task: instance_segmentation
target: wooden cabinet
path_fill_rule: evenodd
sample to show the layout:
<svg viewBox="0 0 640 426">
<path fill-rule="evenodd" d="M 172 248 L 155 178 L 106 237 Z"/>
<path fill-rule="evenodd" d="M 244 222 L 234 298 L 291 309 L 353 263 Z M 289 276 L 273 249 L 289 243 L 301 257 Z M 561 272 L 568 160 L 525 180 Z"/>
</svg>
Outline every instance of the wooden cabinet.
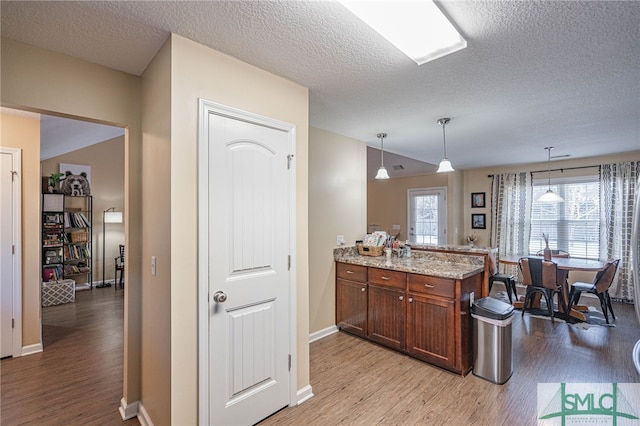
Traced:
<svg viewBox="0 0 640 426">
<path fill-rule="evenodd" d="M 405 295 L 406 273 L 375 268 L 369 268 L 369 285 L 368 308 L 368 338 L 373 341 L 398 350 L 404 350 L 405 346 L 406 324 L 406 299 Z"/>
<path fill-rule="evenodd" d="M 341 263 L 336 263 L 336 323 L 339 328 L 343 330 L 362 337 L 367 337 L 367 304 L 368 294 L 367 290 L 368 286 L 367 281 L 367 267 L 356 265 L 349 265 Z"/>
<path fill-rule="evenodd" d="M 408 313 L 407 351 L 410 355 L 436 365 L 450 369 L 457 369 L 456 362 L 455 340 L 456 336 L 456 307 L 453 297 L 456 284 L 455 280 L 451 280 L 419 275 L 409 274 Z"/>
<path fill-rule="evenodd" d="M 336 262 L 336 321 L 340 329 L 397 350 L 432 364 L 463 375 L 469 372 L 472 366 L 472 332 L 470 310 L 470 293 L 480 294 L 482 290 L 482 273 L 461 280 L 437 277 Z"/>
</svg>

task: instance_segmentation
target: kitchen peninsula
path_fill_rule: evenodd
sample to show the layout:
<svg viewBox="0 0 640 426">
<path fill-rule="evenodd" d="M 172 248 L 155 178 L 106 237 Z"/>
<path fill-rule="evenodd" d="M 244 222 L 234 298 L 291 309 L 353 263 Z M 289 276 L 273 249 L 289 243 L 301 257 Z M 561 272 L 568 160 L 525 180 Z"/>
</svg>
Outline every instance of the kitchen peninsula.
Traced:
<svg viewBox="0 0 640 426">
<path fill-rule="evenodd" d="M 472 366 L 472 329 L 470 306 L 473 297 L 482 294 L 484 263 L 483 257 L 466 254 L 432 251 L 414 251 L 410 258 L 393 256 L 390 260 L 383 256 L 361 256 L 355 247 L 333 249 L 336 263 L 336 325 L 342 330 L 394 349 L 432 364 L 462 375 L 468 374 Z"/>
<path fill-rule="evenodd" d="M 413 250 L 426 251 L 430 251 L 444 253 L 464 254 L 474 256 L 478 256 L 483 259 L 484 264 L 482 297 L 485 297 L 489 295 L 489 278 L 492 274 L 491 267 L 491 262 L 489 258 L 491 256 L 495 259 L 497 259 L 498 253 L 498 249 L 494 248 L 472 245 L 427 245 L 413 244 L 412 246 Z"/>
</svg>

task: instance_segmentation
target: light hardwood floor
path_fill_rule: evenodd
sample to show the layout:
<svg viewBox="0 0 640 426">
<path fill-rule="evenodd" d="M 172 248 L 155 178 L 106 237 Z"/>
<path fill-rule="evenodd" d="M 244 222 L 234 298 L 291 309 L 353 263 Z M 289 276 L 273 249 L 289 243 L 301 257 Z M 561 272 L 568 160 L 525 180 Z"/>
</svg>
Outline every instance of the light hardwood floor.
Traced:
<svg viewBox="0 0 640 426">
<path fill-rule="evenodd" d="M 311 360 L 310 377 L 314 397 L 299 406 L 284 409 L 262 422 L 259 426 L 276 425 L 536 425 L 537 384 L 567 382 L 576 383 L 609 382 L 626 383 L 639 381 L 631 356 L 632 347 L 640 337 L 640 327 L 636 319 L 633 306 L 614 303 L 614 311 L 617 317 L 616 327 L 596 327 L 581 329 L 563 323 L 530 317 L 528 313 L 523 318 L 517 310 L 512 324 L 514 373 L 505 385 L 495 385 L 471 374 L 461 377 L 342 332 L 336 333 L 311 344 L 310 351 Z"/>
<path fill-rule="evenodd" d="M 2 360 L 0 364 L 1 376 L 0 422 L 3 426 L 24 425 L 140 425 L 136 418 L 123 423 L 118 411 L 123 387 L 123 291 L 109 288 L 78 292 L 74 303 L 42 308 L 44 352 L 32 355 Z"/>
<path fill-rule="evenodd" d="M 516 314 L 512 325 L 514 374 L 505 385 L 495 385 L 470 374 L 463 378 L 380 346 L 341 332 L 312 343 L 310 347 L 310 379 L 315 396 L 299 406 L 285 409 L 263 421 L 260 425 L 434 425 L 536 425 L 537 383 L 554 382 L 638 382 L 640 378 L 633 367 L 631 349 L 640 336 L 640 329 L 632 306 L 615 303 L 616 327 L 594 327 L 584 330 L 565 324 Z M 123 423 L 117 410 L 122 393 L 123 292 L 107 288 L 78 293 L 77 302 L 43 309 L 43 334 L 45 349 L 44 353 L 13 359 L 5 359 L 0 363 L 1 377 L 0 425 L 137 425 L 137 418 Z"/>
</svg>

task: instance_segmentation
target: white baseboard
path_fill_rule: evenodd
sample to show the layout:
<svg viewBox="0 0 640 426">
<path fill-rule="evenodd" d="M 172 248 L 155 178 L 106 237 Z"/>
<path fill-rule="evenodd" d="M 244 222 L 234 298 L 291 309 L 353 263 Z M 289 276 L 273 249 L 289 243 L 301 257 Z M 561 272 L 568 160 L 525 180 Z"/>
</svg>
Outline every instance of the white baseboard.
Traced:
<svg viewBox="0 0 640 426">
<path fill-rule="evenodd" d="M 130 404 L 127 403 L 124 397 L 120 401 L 119 411 L 123 420 L 127 420 L 137 416 L 138 414 L 140 404 L 138 400 Z"/>
<path fill-rule="evenodd" d="M 27 346 L 23 346 L 22 349 L 21 356 L 24 356 L 42 352 L 43 348 L 42 343 L 38 343 L 38 344 L 29 345 Z"/>
<path fill-rule="evenodd" d="M 313 342 L 320 339 L 328 336 L 339 331 L 337 327 L 337 326 L 334 325 L 318 331 L 310 334 L 309 337 L 309 343 Z"/>
<path fill-rule="evenodd" d="M 154 425 L 144 407 L 141 402 L 140 404 L 139 402 L 138 417 L 138 421 L 140 422 L 141 426 L 154 426 Z"/>
<path fill-rule="evenodd" d="M 312 389 L 311 385 L 308 385 L 303 388 L 298 390 L 297 393 L 297 405 L 299 405 L 313 397 Z"/>
</svg>

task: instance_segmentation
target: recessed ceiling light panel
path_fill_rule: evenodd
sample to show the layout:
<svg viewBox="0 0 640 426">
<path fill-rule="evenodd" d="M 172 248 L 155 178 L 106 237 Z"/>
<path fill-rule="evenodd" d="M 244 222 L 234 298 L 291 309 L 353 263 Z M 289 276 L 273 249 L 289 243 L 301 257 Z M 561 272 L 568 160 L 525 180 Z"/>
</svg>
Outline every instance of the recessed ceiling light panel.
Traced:
<svg viewBox="0 0 640 426">
<path fill-rule="evenodd" d="M 429 0 L 397 1 L 373 1 L 339 0 L 340 3 L 393 44 L 404 53 L 420 65 L 466 48 L 467 42 L 459 33 L 433 1 Z"/>
</svg>

